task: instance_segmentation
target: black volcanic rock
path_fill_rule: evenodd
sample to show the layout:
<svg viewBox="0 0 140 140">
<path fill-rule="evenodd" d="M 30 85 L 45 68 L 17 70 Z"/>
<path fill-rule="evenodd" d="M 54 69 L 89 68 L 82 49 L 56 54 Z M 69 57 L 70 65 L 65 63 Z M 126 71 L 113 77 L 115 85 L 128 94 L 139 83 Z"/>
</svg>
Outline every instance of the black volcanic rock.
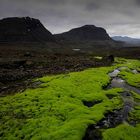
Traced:
<svg viewBox="0 0 140 140">
<path fill-rule="evenodd" d="M 97 27 L 93 25 L 86 25 L 84 26 L 70 30 L 70 31 L 60 34 L 56 34 L 55 36 L 57 40 L 73 41 L 99 41 L 112 40 L 107 33 L 106 30 L 100 27 Z"/>
<path fill-rule="evenodd" d="M 7 18 L 0 20 L 0 42 L 9 42 L 7 43 L 16 42 L 51 42 L 55 40 L 53 35 L 46 29 L 38 19 L 36 19 L 28 17 L 21 17 L 23 18 L 15 17 L 10 17 L 12 18 Z"/>
</svg>

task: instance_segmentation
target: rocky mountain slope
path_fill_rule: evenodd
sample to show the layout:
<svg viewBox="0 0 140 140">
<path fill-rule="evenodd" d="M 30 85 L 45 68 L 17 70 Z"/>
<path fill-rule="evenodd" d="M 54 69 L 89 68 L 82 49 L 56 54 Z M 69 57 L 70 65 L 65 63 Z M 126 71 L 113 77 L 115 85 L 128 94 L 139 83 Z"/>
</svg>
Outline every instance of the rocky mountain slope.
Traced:
<svg viewBox="0 0 140 140">
<path fill-rule="evenodd" d="M 10 17 L 12 18 L 7 18 L 0 20 L 0 42 L 9 42 L 7 43 L 16 42 L 51 42 L 55 40 L 53 36 L 43 25 L 38 19 L 36 19 L 28 17 L 19 18 L 17 17 Z"/>
<path fill-rule="evenodd" d="M 93 25 L 84 25 L 84 26 L 72 29 L 69 31 L 64 33 L 58 34 L 54 34 L 54 35 L 44 27 L 42 23 L 37 19 L 32 18 L 28 17 L 13 17 L 9 18 L 5 18 L 1 20 L 0 21 L 0 43 L 25 43 L 31 43 L 38 42 L 36 43 L 45 42 L 53 42 L 54 45 L 55 43 L 58 47 L 59 48 L 58 44 L 65 47 L 69 48 L 71 47 L 71 43 L 73 43 L 75 44 L 72 44 L 72 48 L 78 47 L 83 48 L 83 44 L 84 46 L 84 48 L 87 49 L 90 48 L 87 46 L 91 46 L 92 48 L 101 46 L 105 47 L 107 46 L 111 47 L 116 45 L 114 40 L 107 34 L 106 30 L 100 27 L 97 27 Z M 57 40 L 57 44 L 56 42 Z"/>
<path fill-rule="evenodd" d="M 81 41 L 107 41 L 105 40 L 110 41 L 112 40 L 107 33 L 106 30 L 100 27 L 97 27 L 93 25 L 87 25 L 77 28 L 75 28 L 67 32 L 61 33 L 62 34 L 57 34 L 54 36 L 58 39 L 56 40 L 72 41 L 78 42 Z"/>
</svg>

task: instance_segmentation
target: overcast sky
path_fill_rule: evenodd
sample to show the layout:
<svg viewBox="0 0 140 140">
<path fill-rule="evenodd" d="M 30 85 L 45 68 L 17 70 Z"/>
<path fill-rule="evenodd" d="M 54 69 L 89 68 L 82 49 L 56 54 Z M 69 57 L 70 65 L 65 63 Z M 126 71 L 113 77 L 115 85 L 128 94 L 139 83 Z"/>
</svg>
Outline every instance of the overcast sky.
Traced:
<svg viewBox="0 0 140 140">
<path fill-rule="evenodd" d="M 87 24 L 92 24 L 97 26 L 104 27 L 110 35 L 110 36 L 119 35 L 126 35 L 128 36 L 140 38 L 140 0 L 0 0 L 0 18 L 10 17 L 17 16 L 21 17 L 24 16 L 28 16 L 40 19 L 40 20 L 45 26 L 45 27 L 53 33 L 58 33 L 63 32 L 75 27 L 81 26 Z"/>
</svg>

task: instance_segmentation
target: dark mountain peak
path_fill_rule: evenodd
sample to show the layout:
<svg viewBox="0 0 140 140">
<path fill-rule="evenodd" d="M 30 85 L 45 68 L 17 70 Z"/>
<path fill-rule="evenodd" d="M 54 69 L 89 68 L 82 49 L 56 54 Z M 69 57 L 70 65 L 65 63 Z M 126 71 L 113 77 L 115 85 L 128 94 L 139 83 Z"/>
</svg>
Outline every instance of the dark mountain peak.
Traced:
<svg viewBox="0 0 140 140">
<path fill-rule="evenodd" d="M 73 29 L 67 32 L 61 34 L 57 34 L 56 37 L 58 39 L 70 41 L 101 41 L 108 40 L 112 40 L 107 33 L 106 30 L 100 27 L 97 27 L 93 25 L 84 25 L 84 26 L 76 28 Z"/>
<path fill-rule="evenodd" d="M 100 32 L 108 34 L 107 33 L 105 29 L 100 27 L 96 27 L 95 25 L 84 25 L 84 26 L 72 29 L 71 31 L 76 31 L 76 30 L 84 32 L 87 34 L 92 32 L 93 33 L 94 32 L 95 33 L 99 32 L 102 33 Z"/>
<path fill-rule="evenodd" d="M 94 25 L 86 25 L 76 28 L 73 29 L 93 29 L 98 28 Z"/>
<path fill-rule="evenodd" d="M 1 19 L 1 21 L 15 21 L 18 20 L 16 21 L 23 20 L 35 20 L 40 21 L 37 19 L 33 18 L 26 16 L 28 17 L 9 17 Z"/>
<path fill-rule="evenodd" d="M 1 20 L 0 21 L 0 42 L 39 42 L 54 41 L 54 37 L 53 36 L 42 24 L 38 19 L 36 19 L 28 17 L 11 17 L 9 18 L 5 18 Z"/>
<path fill-rule="evenodd" d="M 87 25 L 81 26 L 83 27 L 92 28 L 96 28 L 96 26 L 94 25 L 89 24 Z"/>
</svg>

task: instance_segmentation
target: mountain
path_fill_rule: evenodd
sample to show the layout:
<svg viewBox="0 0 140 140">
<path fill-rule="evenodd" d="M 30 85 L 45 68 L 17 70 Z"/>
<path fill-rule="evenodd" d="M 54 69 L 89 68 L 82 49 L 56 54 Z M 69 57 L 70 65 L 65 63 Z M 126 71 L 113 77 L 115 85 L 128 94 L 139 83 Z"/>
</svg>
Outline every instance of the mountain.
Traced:
<svg viewBox="0 0 140 140">
<path fill-rule="evenodd" d="M 87 25 L 77 28 L 75 28 L 67 32 L 66 32 L 59 34 L 55 34 L 55 36 L 57 40 L 66 41 L 75 41 L 73 42 L 82 41 L 104 41 L 108 40 L 106 41 L 112 40 L 107 33 L 106 30 L 100 27 L 97 27 L 93 25 Z"/>
<path fill-rule="evenodd" d="M 7 43 L 16 42 L 51 42 L 55 40 L 53 35 L 46 29 L 38 19 L 36 19 L 28 17 L 21 17 L 23 18 L 16 17 L 13 17 L 9 18 L 5 18 L 1 20 L 0 21 L 0 42 L 9 42 Z"/>
<path fill-rule="evenodd" d="M 121 41 L 127 43 L 125 44 L 136 45 L 140 45 L 140 39 L 128 37 L 127 36 L 121 37 L 123 36 L 115 36 L 111 38 L 116 41 Z"/>
</svg>

